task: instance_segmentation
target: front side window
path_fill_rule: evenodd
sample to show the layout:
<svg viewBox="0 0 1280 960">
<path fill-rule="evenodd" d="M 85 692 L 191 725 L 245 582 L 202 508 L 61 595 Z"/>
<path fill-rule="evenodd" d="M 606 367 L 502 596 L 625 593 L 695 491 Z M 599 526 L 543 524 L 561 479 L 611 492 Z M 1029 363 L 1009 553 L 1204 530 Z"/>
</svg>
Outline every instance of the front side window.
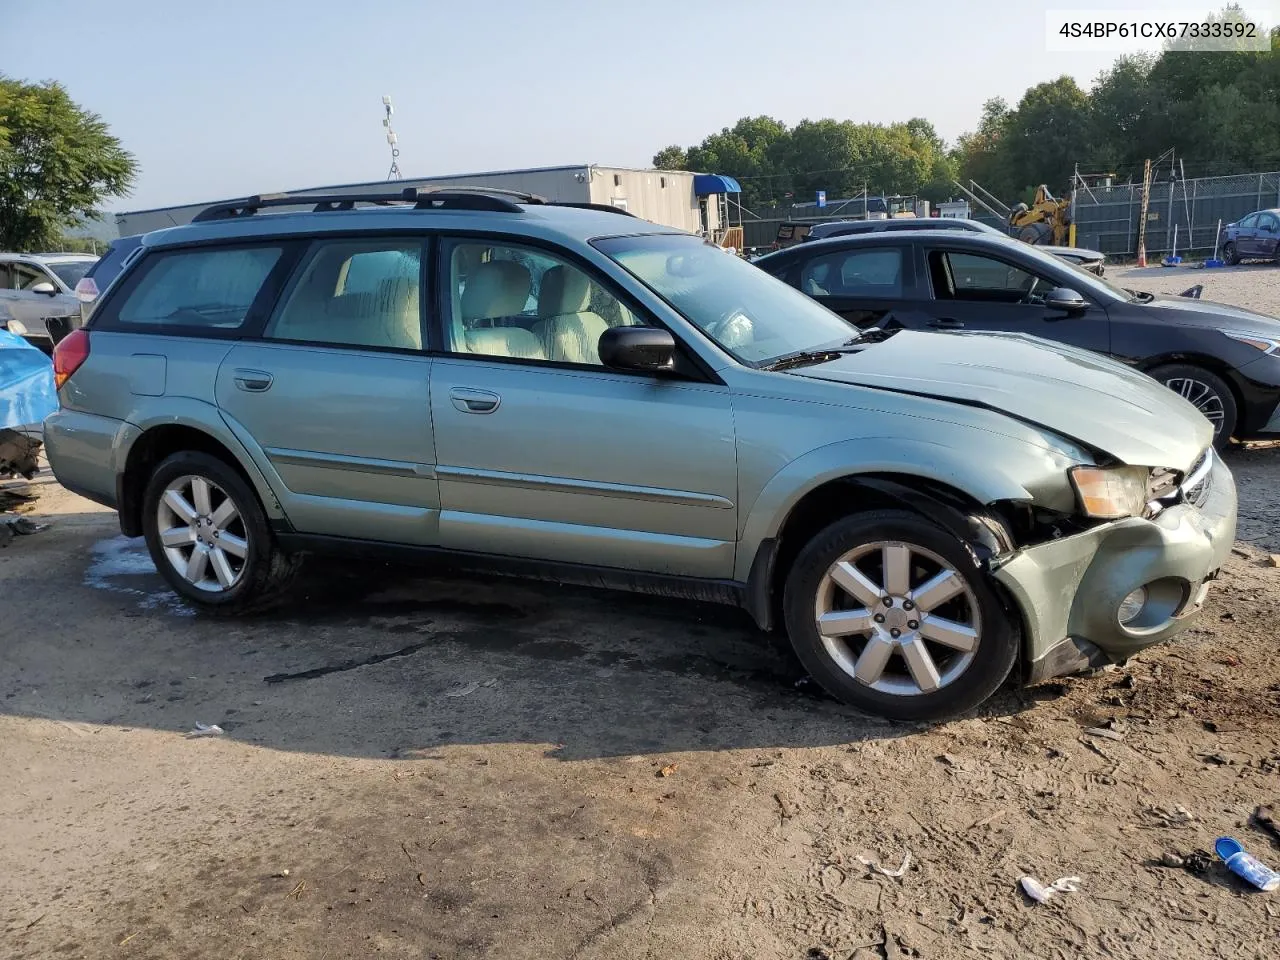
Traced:
<svg viewBox="0 0 1280 960">
<path fill-rule="evenodd" d="M 801 274 L 801 289 L 811 296 L 832 296 L 874 298 L 896 298 L 902 295 L 902 251 L 897 248 L 883 249 L 857 249 L 840 251 L 812 259 L 803 266 Z"/>
<path fill-rule="evenodd" d="M 281 246 L 257 246 L 253 247 L 179 250 L 154 254 L 142 267 L 142 274 L 117 311 L 116 322 L 124 326 L 176 326 L 228 331 L 242 327 L 255 299 L 283 252 Z"/>
<path fill-rule="evenodd" d="M 1247 216 L 1240 220 L 1238 224 L 1238 227 L 1245 230 L 1252 229 L 1255 225 L 1258 219 L 1258 214 L 1254 213 Z"/>
<path fill-rule="evenodd" d="M 1027 271 L 995 259 L 976 254 L 940 251 L 930 251 L 929 264 L 935 299 L 941 300 L 1016 303 L 1042 302 L 1043 297 L 1054 284 Z"/>
<path fill-rule="evenodd" d="M 422 346 L 420 307 L 422 244 L 413 240 L 320 240 L 312 242 L 277 310 L 264 331 L 265 338 L 377 348 L 420 350 Z"/>
<path fill-rule="evenodd" d="M 600 337 L 609 327 L 639 323 L 620 300 L 576 265 L 540 249 L 485 241 L 455 242 L 449 246 L 447 289 L 450 295 L 450 321 L 448 325 L 448 347 L 452 352 L 555 362 L 601 365 L 598 347 Z"/>
<path fill-rule="evenodd" d="M 42 271 L 30 265 L 21 263 L 11 264 L 13 288 L 22 291 L 29 291 L 39 283 L 51 283 L 50 278 Z"/>
<path fill-rule="evenodd" d="M 753 265 L 697 237 L 680 233 L 597 239 L 594 245 L 672 306 L 682 316 L 740 361 L 760 366 L 795 352 L 842 344 L 858 337 L 856 329 L 825 307 Z"/>
</svg>

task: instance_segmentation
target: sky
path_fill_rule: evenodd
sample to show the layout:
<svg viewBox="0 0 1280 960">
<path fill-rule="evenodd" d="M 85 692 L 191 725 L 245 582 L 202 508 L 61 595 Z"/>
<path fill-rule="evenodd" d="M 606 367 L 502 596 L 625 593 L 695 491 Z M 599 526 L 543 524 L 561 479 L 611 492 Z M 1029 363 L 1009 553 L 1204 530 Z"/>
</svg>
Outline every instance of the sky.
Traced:
<svg viewBox="0 0 1280 960">
<path fill-rule="evenodd" d="M 0 0 L 0 72 L 19 79 L 60 81 L 78 103 L 99 114 L 139 161 L 140 172 L 131 196 L 106 203 L 107 210 L 131 210 L 296 188 L 385 179 L 391 161 L 382 123 L 382 96 L 393 97 L 402 173 L 408 177 L 578 163 L 647 167 L 656 151 L 672 142 L 687 146 L 746 115 L 768 114 L 788 124 L 826 117 L 885 123 L 925 116 L 948 141 L 975 126 L 983 101 L 998 95 L 1015 104 L 1028 86 L 1068 73 L 1086 87 L 1114 60 L 1116 52 L 1046 52 L 1046 10 L 1107 7 L 1105 0 L 680 0 L 255 0 L 114 0 Z M 1168 7 L 1157 0 L 1123 0 L 1116 8 Z"/>
</svg>

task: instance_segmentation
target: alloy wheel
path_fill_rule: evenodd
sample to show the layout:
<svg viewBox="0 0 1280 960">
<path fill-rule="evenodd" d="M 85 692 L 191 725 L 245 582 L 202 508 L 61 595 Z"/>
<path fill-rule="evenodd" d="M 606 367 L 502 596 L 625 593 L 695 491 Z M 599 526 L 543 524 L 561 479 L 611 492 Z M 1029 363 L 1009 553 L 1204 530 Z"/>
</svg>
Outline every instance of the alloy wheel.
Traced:
<svg viewBox="0 0 1280 960">
<path fill-rule="evenodd" d="M 212 593 L 224 592 L 235 586 L 244 575 L 249 551 L 248 533 L 239 509 L 227 492 L 211 480 L 198 475 L 186 475 L 176 479 L 167 485 L 157 505 L 157 531 L 164 554 L 177 573 L 198 589 Z"/>
<path fill-rule="evenodd" d="M 886 541 L 864 544 L 840 557 L 829 567 L 818 586 L 814 610 L 818 633 L 829 656 L 847 674 L 873 690 L 898 697 L 933 693 L 955 682 L 973 662 L 982 636 L 977 597 L 963 576 L 941 556 L 915 544 Z"/>
<path fill-rule="evenodd" d="M 1196 406 L 1203 416 L 1213 424 L 1215 438 L 1219 435 L 1223 426 L 1225 414 L 1222 399 L 1214 389 L 1207 384 L 1194 378 L 1179 377 L 1166 380 L 1166 386 Z"/>
</svg>

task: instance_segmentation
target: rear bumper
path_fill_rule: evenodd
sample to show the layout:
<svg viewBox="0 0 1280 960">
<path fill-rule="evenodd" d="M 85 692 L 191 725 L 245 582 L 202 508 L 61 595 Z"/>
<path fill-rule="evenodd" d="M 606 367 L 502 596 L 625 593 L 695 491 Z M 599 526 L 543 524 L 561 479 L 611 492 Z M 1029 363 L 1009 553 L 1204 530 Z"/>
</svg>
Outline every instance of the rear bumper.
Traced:
<svg viewBox="0 0 1280 960">
<path fill-rule="evenodd" d="M 1216 577 L 1234 542 L 1237 502 L 1234 481 L 1228 468 L 1216 456 L 1201 506 L 1185 503 L 1167 508 L 1152 519 L 1128 518 L 1020 551 L 995 572 L 996 579 L 1009 591 L 1022 611 L 1026 634 L 1027 679 L 1034 682 L 1110 662 L 1122 662 L 1137 651 L 1170 639 L 1186 629 L 1200 611 L 1210 581 Z M 1148 586 L 1149 607 L 1129 625 L 1119 623 L 1118 605 L 1129 593 Z"/>
<path fill-rule="evenodd" d="M 129 446 L 138 433 L 138 428 L 124 421 L 63 408 L 50 415 L 44 422 L 44 443 L 50 465 L 59 483 L 71 491 L 114 509 L 118 506 L 118 477 L 122 475 Z"/>
</svg>

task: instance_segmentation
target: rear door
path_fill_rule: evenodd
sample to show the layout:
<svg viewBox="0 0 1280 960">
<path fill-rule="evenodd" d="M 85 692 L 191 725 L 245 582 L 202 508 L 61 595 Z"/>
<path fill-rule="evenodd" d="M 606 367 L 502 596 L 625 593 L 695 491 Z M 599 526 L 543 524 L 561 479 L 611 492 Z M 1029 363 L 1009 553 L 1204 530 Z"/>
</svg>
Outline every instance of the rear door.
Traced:
<svg viewBox="0 0 1280 960">
<path fill-rule="evenodd" d="M 945 243 L 925 243 L 922 248 L 924 268 L 933 301 L 929 326 L 941 330 L 986 330 L 1023 333 L 1103 353 L 1110 351 L 1110 329 L 1105 307 L 1086 298 L 1090 306 L 1082 313 L 1071 314 L 1045 306 L 1045 297 L 1051 289 L 1065 285 L 1060 279 L 990 251 L 953 247 Z"/>
<path fill-rule="evenodd" d="M 1236 253 L 1242 257 L 1251 257 L 1257 255 L 1258 240 L 1257 235 L 1257 229 L 1260 213 L 1253 213 L 1239 220 L 1237 227 L 1235 241 Z"/>
<path fill-rule="evenodd" d="M 422 237 L 326 238 L 310 242 L 258 339 L 236 343 L 220 364 L 216 388 L 217 404 L 234 431 L 249 437 L 274 476 L 282 507 L 298 532 L 386 542 L 436 544 L 439 502 L 429 398 L 430 357 L 424 352 L 422 295 L 427 249 Z"/>
</svg>

